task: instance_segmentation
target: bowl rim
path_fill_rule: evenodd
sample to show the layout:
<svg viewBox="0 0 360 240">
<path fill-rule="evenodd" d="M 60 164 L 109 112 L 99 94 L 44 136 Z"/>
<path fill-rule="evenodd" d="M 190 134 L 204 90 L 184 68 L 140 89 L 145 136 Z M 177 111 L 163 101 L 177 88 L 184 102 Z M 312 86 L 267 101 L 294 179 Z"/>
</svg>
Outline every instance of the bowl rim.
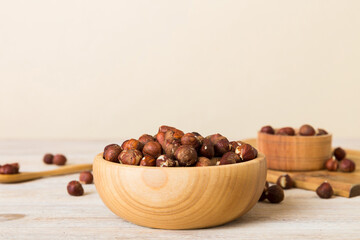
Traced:
<svg viewBox="0 0 360 240">
<path fill-rule="evenodd" d="M 150 166 L 152 167 L 147 166 L 133 165 L 122 164 L 115 162 L 108 161 L 103 158 L 103 152 L 99 153 L 95 157 L 94 161 L 98 160 L 104 162 L 105 164 L 112 165 L 119 167 L 133 168 L 136 169 L 166 169 L 170 171 L 182 169 L 206 169 L 215 167 L 222 168 L 226 168 L 244 166 L 253 164 L 256 162 L 265 161 L 266 163 L 266 157 L 263 153 L 259 152 L 257 158 L 247 161 L 233 164 L 219 165 L 210 166 L 196 167 L 195 166 L 187 167 L 182 166 L 180 167 L 162 167 Z"/>
<path fill-rule="evenodd" d="M 263 135 L 275 137 L 290 138 L 298 138 L 302 139 L 304 138 L 308 139 L 317 138 L 321 138 L 332 137 L 332 133 L 327 132 L 329 133 L 328 134 L 322 135 L 305 136 L 299 135 L 289 136 L 291 135 L 284 135 L 270 134 L 259 131 L 258 132 L 258 136 L 259 134 Z"/>
</svg>

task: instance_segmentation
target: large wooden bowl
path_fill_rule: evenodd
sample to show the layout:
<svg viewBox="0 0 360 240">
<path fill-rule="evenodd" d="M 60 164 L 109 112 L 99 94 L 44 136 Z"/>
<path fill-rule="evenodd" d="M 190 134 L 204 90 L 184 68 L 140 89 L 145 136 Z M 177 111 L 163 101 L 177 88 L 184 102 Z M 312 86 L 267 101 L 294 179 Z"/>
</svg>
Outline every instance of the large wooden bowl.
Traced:
<svg viewBox="0 0 360 240">
<path fill-rule="evenodd" d="M 323 169 L 325 163 L 331 156 L 332 135 L 330 134 L 318 136 L 293 136 L 275 135 L 258 132 L 257 145 L 259 150 L 266 155 L 268 169 L 288 171 L 301 171 L 318 170 Z"/>
<path fill-rule="evenodd" d="M 266 177 L 266 161 L 264 155 L 260 154 L 258 158 L 247 162 L 229 165 L 202 167 L 182 167 L 168 168 L 133 166 L 114 163 L 104 160 L 101 153 L 95 157 L 93 165 L 94 180 L 98 193 L 107 207 L 117 215 L 126 220 L 139 225 L 153 228 L 170 229 L 189 229 L 210 227 L 224 224 L 241 216 L 250 210 L 257 202 L 263 190 Z"/>
</svg>

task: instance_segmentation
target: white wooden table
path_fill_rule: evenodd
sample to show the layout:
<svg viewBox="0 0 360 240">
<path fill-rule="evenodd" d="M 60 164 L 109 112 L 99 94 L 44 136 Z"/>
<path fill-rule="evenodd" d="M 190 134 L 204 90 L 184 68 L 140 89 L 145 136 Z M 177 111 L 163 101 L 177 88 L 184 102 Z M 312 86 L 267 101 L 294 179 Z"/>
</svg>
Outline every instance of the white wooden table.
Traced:
<svg viewBox="0 0 360 240">
<path fill-rule="evenodd" d="M 84 185 L 85 195 L 81 197 L 72 197 L 67 194 L 66 186 L 69 181 L 79 178 L 77 173 L 71 175 L 47 178 L 16 184 L 0 184 L 0 239 L 149 239 L 283 239 L 360 239 L 360 197 L 351 198 L 335 197 L 328 200 L 319 199 L 314 192 L 297 189 L 286 190 L 285 200 L 280 204 L 259 203 L 247 214 L 231 223 L 215 228 L 195 230 L 162 230 L 145 228 L 127 222 L 118 217 L 105 207 L 98 195 L 94 185 Z M 43 164 L 42 157 L 44 153 L 64 153 L 68 158 L 68 164 L 83 163 L 91 163 L 96 153 L 101 152 L 103 147 L 111 141 L 0 141 L 0 164 L 11 162 L 19 162 L 22 171 L 32 171 L 52 169 L 57 167 Z M 360 149 L 360 140 L 344 140 L 335 142 L 333 146 L 340 145 L 347 148 Z"/>
</svg>

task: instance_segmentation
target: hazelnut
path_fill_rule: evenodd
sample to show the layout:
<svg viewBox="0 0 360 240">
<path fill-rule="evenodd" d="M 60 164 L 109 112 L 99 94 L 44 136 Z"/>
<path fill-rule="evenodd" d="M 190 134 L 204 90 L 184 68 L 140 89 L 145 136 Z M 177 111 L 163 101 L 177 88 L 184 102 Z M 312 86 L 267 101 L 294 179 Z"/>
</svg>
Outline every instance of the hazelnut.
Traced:
<svg viewBox="0 0 360 240">
<path fill-rule="evenodd" d="M 104 148 L 103 157 L 105 160 L 113 162 L 117 162 L 118 161 L 118 157 L 122 150 L 120 146 L 117 144 L 112 144 L 108 145 Z"/>
<path fill-rule="evenodd" d="M 316 132 L 315 133 L 315 129 L 310 125 L 306 124 L 302 126 L 301 126 L 299 130 L 299 134 L 302 136 L 314 136 Z"/>
<path fill-rule="evenodd" d="M 53 158 L 53 163 L 57 165 L 65 165 L 65 164 L 67 160 L 67 159 L 64 155 L 60 154 L 56 154 Z"/>
<path fill-rule="evenodd" d="M 273 185 L 269 187 L 267 191 L 267 199 L 272 203 L 280 203 L 284 198 L 284 192 L 282 188 L 280 186 L 276 185 Z"/>
<path fill-rule="evenodd" d="M 200 142 L 196 136 L 194 135 L 196 134 L 191 133 L 187 133 L 183 136 L 182 136 L 181 140 L 181 144 L 183 145 L 187 145 L 191 146 L 196 149 L 200 146 Z"/>
<path fill-rule="evenodd" d="M 326 135 L 329 133 L 323 129 L 318 128 L 318 131 L 316 135 L 318 136 L 322 135 Z"/>
<path fill-rule="evenodd" d="M 265 126 L 261 128 L 260 132 L 270 134 L 275 134 L 275 130 L 270 126 L 269 125 Z"/>
<path fill-rule="evenodd" d="M 211 160 L 205 157 L 199 157 L 197 162 L 195 166 L 198 167 L 209 166 L 213 166 L 214 164 Z"/>
<path fill-rule="evenodd" d="M 146 143 L 144 147 L 143 146 L 143 151 L 142 151 L 144 155 L 149 155 L 155 158 L 159 157 L 162 153 L 162 149 L 161 145 L 157 142 L 153 141 L 149 141 L 151 142 Z"/>
<path fill-rule="evenodd" d="M 294 182 L 291 177 L 287 174 L 284 174 L 280 176 L 279 177 L 277 180 L 276 184 L 280 186 L 281 188 L 285 189 L 289 189 L 293 187 L 294 187 Z"/>
<path fill-rule="evenodd" d="M 192 135 L 193 133 L 198 140 L 201 146 L 203 143 L 204 137 L 202 135 L 197 132 L 192 132 Z"/>
<path fill-rule="evenodd" d="M 234 141 L 230 142 L 231 147 L 231 151 L 234 152 L 235 152 L 236 147 L 243 145 L 241 144 L 246 144 L 244 142 L 240 141 Z"/>
<path fill-rule="evenodd" d="M 46 154 L 45 154 L 43 158 L 43 162 L 46 164 L 52 164 L 53 162 L 54 155 L 49 153 L 48 153 Z"/>
<path fill-rule="evenodd" d="M 267 197 L 267 196 L 269 185 L 268 181 L 266 181 L 265 184 L 264 189 L 260 198 L 258 201 L 264 201 Z"/>
<path fill-rule="evenodd" d="M 214 146 L 212 142 L 211 143 L 210 139 L 205 139 L 204 138 L 203 143 L 199 151 L 200 155 L 206 157 L 210 159 L 214 157 L 215 153 Z"/>
<path fill-rule="evenodd" d="M 131 139 L 124 141 L 121 147 L 124 150 L 136 149 L 137 150 L 142 151 L 143 146 L 138 140 L 134 139 Z"/>
<path fill-rule="evenodd" d="M 187 145 L 183 145 L 179 147 L 178 147 L 176 151 L 175 152 L 175 156 L 178 161 L 180 166 L 191 166 L 195 164 L 197 160 L 197 154 L 196 150 L 192 147 Z"/>
<path fill-rule="evenodd" d="M 175 153 L 179 146 L 180 148 L 181 144 L 178 142 L 174 142 L 172 143 L 166 143 L 164 150 L 165 154 L 170 158 L 175 158 Z"/>
<path fill-rule="evenodd" d="M 275 133 L 278 135 L 283 135 L 294 136 L 295 134 L 295 130 L 293 128 L 289 127 L 285 127 L 280 129 Z"/>
<path fill-rule="evenodd" d="M 19 173 L 19 165 L 18 163 L 15 163 L 11 164 L 7 164 L 0 166 L 0 174 L 15 174 Z"/>
<path fill-rule="evenodd" d="M 147 143 L 153 141 L 155 141 L 155 138 L 152 136 L 148 134 L 142 134 L 144 135 L 140 136 L 138 140 L 143 146 Z"/>
<path fill-rule="evenodd" d="M 175 137 L 179 139 L 185 134 L 181 131 L 182 130 L 177 129 L 174 127 L 167 126 L 163 125 L 164 126 L 160 126 L 159 129 L 158 133 L 161 132 L 166 133 L 167 131 L 171 131 L 175 132 Z"/>
<path fill-rule="evenodd" d="M 156 140 L 160 143 L 160 145 L 164 147 L 165 145 L 165 134 L 164 132 L 160 132 L 155 136 Z"/>
<path fill-rule="evenodd" d="M 355 169 L 355 164 L 352 160 L 348 159 L 344 158 L 346 159 L 341 160 L 339 166 L 340 171 L 345 172 L 353 172 Z"/>
<path fill-rule="evenodd" d="M 243 144 L 240 146 L 236 147 L 235 152 L 235 153 L 239 155 L 242 161 L 246 161 L 251 160 L 256 158 L 258 153 L 256 149 L 249 144 Z"/>
<path fill-rule="evenodd" d="M 162 155 L 158 157 L 156 161 L 156 166 L 159 167 L 175 167 L 179 166 L 179 165 L 178 161 L 175 160 L 170 158 L 165 155 Z"/>
<path fill-rule="evenodd" d="M 330 158 L 330 159 L 326 161 L 325 166 L 328 171 L 337 171 L 339 165 L 337 160 L 336 160 L 332 158 Z"/>
<path fill-rule="evenodd" d="M 80 173 L 79 179 L 80 183 L 85 184 L 89 184 L 93 183 L 93 176 L 91 172 L 89 171 L 84 171 Z"/>
<path fill-rule="evenodd" d="M 181 143 L 181 139 L 182 137 L 181 135 L 177 135 L 175 131 L 170 130 L 165 133 L 165 146 L 168 143 L 173 143 L 178 142 L 176 143 Z"/>
<path fill-rule="evenodd" d="M 221 157 L 222 155 L 231 150 L 231 146 L 230 143 L 227 138 L 218 133 L 216 134 L 214 134 L 207 137 L 213 143 L 215 151 L 215 156 Z"/>
<path fill-rule="evenodd" d="M 147 155 L 143 157 L 140 162 L 140 166 L 156 166 L 156 159 L 153 157 L 149 155 Z"/>
<path fill-rule="evenodd" d="M 339 159 L 339 161 L 345 158 L 346 157 L 346 153 L 345 150 L 340 147 L 336 147 L 338 148 L 335 148 L 333 154 L 338 161 Z"/>
<path fill-rule="evenodd" d="M 128 149 L 130 150 L 125 150 L 121 152 L 118 158 L 119 162 L 123 164 L 132 165 L 139 165 L 139 163 L 142 158 L 143 157 L 141 152 L 139 150 L 133 149 Z"/>
<path fill-rule="evenodd" d="M 82 186 L 80 182 L 74 180 L 74 181 L 69 182 L 67 186 L 67 190 L 70 195 L 75 196 L 80 196 L 84 194 L 84 191 Z"/>
<path fill-rule="evenodd" d="M 233 152 L 228 152 L 226 153 L 222 156 L 222 157 L 220 161 L 220 165 L 233 164 L 239 162 L 240 162 L 240 158 L 239 155 Z"/>
<path fill-rule="evenodd" d="M 316 190 L 317 195 L 321 198 L 325 198 L 326 199 L 331 198 L 333 194 L 333 190 L 330 184 L 326 181 L 322 183 Z"/>
</svg>

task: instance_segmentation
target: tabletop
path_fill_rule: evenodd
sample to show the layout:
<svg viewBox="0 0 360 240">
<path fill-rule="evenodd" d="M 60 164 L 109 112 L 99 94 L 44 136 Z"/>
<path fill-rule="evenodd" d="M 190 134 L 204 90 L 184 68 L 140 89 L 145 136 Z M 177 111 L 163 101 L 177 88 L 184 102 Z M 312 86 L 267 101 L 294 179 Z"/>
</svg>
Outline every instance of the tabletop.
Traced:
<svg viewBox="0 0 360 240">
<path fill-rule="evenodd" d="M 66 186 L 69 181 L 78 179 L 79 174 L 52 177 L 14 184 L 0 184 L 0 239 L 125 239 L 259 239 L 360 239 L 360 197 L 348 198 L 336 196 L 330 199 L 320 199 L 314 192 L 298 189 L 285 190 L 285 200 L 279 204 L 272 204 L 264 202 L 257 203 L 247 214 L 232 222 L 218 227 L 194 230 L 164 230 L 141 227 L 125 221 L 112 213 L 102 202 L 96 191 L 94 184 L 84 186 L 85 194 L 80 197 L 73 197 L 67 194 Z M 75 141 L 5 140 L 1 140 L 0 145 L 0 164 L 19 162 L 21 171 L 37 171 L 53 169 L 57 166 L 46 165 L 42 162 L 42 158 L 45 153 L 64 153 L 68 159 L 68 164 L 91 163 L 95 155 L 102 151 L 103 147 L 112 141 Z M 345 148 L 360 149 L 360 139 L 335 139 L 333 145 L 339 145 Z"/>
</svg>

